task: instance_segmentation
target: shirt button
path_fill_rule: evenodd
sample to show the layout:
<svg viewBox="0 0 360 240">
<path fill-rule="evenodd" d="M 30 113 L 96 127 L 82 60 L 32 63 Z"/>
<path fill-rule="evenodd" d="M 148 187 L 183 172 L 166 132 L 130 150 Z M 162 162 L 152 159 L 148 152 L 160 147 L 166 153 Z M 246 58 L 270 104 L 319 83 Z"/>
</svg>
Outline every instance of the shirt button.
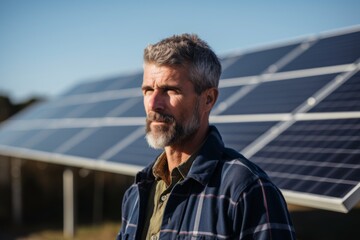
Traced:
<svg viewBox="0 0 360 240">
<path fill-rule="evenodd" d="M 165 201 L 167 196 L 166 195 L 162 195 L 164 196 L 161 196 L 161 201 L 164 202 Z"/>
<path fill-rule="evenodd" d="M 156 235 L 152 235 L 151 238 L 151 240 L 157 240 L 158 239 Z"/>
</svg>

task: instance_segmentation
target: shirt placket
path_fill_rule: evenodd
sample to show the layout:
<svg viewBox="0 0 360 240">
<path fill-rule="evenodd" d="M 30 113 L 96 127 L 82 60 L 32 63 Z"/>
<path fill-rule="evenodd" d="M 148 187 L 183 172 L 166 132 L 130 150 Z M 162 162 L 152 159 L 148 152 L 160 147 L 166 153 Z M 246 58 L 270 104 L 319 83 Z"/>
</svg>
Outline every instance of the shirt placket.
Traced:
<svg viewBox="0 0 360 240">
<path fill-rule="evenodd" d="M 164 215 L 165 207 L 171 191 L 176 184 L 177 182 L 181 180 L 181 176 L 177 169 L 173 172 L 171 179 L 171 183 L 163 192 L 158 199 L 156 208 L 158 212 L 162 212 L 162 216 Z M 160 239 L 160 231 L 158 231 L 158 232 L 151 235 L 150 239 L 152 240 L 156 240 Z"/>
</svg>

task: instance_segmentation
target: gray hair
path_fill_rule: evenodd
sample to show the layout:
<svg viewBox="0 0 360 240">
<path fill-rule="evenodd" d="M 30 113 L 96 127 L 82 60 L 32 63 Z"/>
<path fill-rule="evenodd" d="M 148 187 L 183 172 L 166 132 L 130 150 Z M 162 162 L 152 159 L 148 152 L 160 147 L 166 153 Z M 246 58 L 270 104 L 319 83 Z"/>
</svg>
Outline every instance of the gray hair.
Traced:
<svg viewBox="0 0 360 240">
<path fill-rule="evenodd" d="M 208 88 L 218 87 L 221 71 L 221 65 L 218 58 L 206 42 L 201 39 L 195 34 L 186 34 L 174 35 L 168 38 L 163 39 L 157 43 L 148 45 L 144 50 L 144 63 L 153 63 L 157 65 L 174 66 L 179 66 L 188 68 L 190 79 L 194 85 L 195 90 L 198 95 Z"/>
</svg>

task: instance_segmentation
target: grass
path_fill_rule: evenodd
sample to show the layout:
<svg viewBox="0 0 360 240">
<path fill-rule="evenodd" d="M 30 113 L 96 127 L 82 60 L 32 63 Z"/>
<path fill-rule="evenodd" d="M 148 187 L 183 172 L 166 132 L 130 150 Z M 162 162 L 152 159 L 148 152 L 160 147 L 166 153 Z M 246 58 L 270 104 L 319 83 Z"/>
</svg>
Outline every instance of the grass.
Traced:
<svg viewBox="0 0 360 240">
<path fill-rule="evenodd" d="M 28 240 L 86 240 L 115 239 L 120 227 L 120 223 L 116 222 L 108 222 L 103 224 L 95 225 L 86 225 L 80 226 L 76 229 L 76 233 L 74 238 L 64 237 L 62 229 L 35 230 L 34 231 L 28 230 L 20 235 L 16 234 L 18 236 L 9 236 L 5 239 Z"/>
</svg>

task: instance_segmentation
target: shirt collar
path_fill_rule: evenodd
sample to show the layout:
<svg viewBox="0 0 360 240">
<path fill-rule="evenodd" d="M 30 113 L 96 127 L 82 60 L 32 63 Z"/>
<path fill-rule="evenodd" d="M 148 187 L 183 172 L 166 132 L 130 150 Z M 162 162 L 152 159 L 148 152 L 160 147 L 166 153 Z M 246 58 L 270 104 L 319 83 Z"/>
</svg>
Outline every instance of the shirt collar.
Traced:
<svg viewBox="0 0 360 240">
<path fill-rule="evenodd" d="M 214 172 L 219 161 L 223 157 L 224 145 L 220 134 L 215 126 L 209 126 L 209 133 L 204 143 L 200 149 L 197 153 L 192 166 L 188 174 L 188 177 L 193 179 L 197 181 L 203 185 L 206 185 L 210 180 Z"/>
<path fill-rule="evenodd" d="M 194 179 L 205 186 L 210 179 L 212 174 L 215 169 L 217 164 L 223 153 L 224 144 L 218 131 L 215 126 L 210 126 L 208 135 L 206 139 L 203 144 L 198 151 L 189 158 L 189 164 L 190 170 L 184 172 L 184 169 L 181 174 L 186 174 L 186 176 Z M 137 174 L 135 180 L 136 182 L 147 181 L 153 181 L 154 177 L 158 177 L 158 173 L 154 173 L 154 167 L 158 161 L 164 161 L 167 169 L 166 155 L 164 152 L 157 158 L 156 162 L 147 167 Z"/>
<path fill-rule="evenodd" d="M 165 179 L 167 174 L 168 174 L 168 167 L 167 160 L 165 152 L 163 152 L 163 153 L 159 155 L 154 164 L 152 168 L 153 175 L 154 175 L 156 180 Z"/>
<path fill-rule="evenodd" d="M 153 175 L 154 175 L 156 180 L 165 179 L 167 175 L 168 173 L 169 175 L 167 160 L 165 152 L 163 152 L 157 159 L 154 164 L 152 169 Z M 193 162 L 195 159 L 197 155 L 197 151 L 191 155 L 187 160 L 178 166 L 172 171 L 178 171 L 183 179 L 187 178 L 188 172 L 189 172 Z M 198 148 L 200 149 L 203 144 Z"/>
</svg>

